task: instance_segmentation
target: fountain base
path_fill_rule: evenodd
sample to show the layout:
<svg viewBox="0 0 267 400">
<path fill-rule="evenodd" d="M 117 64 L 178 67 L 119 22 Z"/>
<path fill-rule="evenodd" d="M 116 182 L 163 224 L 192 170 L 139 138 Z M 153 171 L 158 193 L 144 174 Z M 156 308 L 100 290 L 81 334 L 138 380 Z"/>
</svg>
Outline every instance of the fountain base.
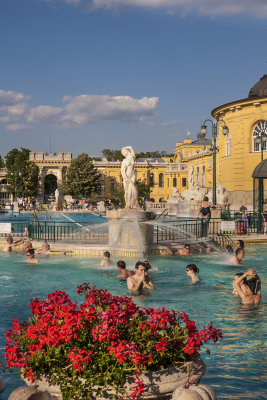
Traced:
<svg viewBox="0 0 267 400">
<path fill-rule="evenodd" d="M 135 209 L 123 209 L 121 210 L 111 210 L 107 211 L 107 216 L 109 223 L 109 248 L 112 252 L 113 256 L 119 257 L 135 258 L 142 257 L 149 252 L 153 244 L 153 225 L 144 223 L 155 218 L 155 214 L 151 212 L 147 212 Z"/>
</svg>

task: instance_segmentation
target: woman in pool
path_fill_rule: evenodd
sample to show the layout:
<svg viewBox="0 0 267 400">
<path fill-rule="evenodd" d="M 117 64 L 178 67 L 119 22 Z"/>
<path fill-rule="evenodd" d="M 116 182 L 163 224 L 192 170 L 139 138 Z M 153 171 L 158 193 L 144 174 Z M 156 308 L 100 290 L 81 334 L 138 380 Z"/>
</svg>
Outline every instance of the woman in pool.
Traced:
<svg viewBox="0 0 267 400">
<path fill-rule="evenodd" d="M 241 298 L 242 304 L 259 304 L 261 299 L 261 281 L 255 270 L 249 268 L 248 271 L 244 273 L 239 277 L 233 281 L 234 289 L 240 298 Z"/>
<path fill-rule="evenodd" d="M 191 279 L 191 283 L 196 283 L 200 281 L 200 278 L 195 274 L 199 273 L 199 271 L 198 267 L 194 264 L 190 264 L 188 265 L 187 265 L 186 269 L 187 277 L 188 275 Z"/>
</svg>

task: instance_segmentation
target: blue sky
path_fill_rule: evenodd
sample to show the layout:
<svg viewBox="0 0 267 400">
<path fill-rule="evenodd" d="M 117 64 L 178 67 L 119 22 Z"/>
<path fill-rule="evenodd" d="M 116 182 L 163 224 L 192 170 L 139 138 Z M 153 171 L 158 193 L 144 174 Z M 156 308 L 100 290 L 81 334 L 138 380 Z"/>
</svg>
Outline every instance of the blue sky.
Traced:
<svg viewBox="0 0 267 400">
<path fill-rule="evenodd" d="M 247 97 L 249 90 L 267 71 L 267 5 L 265 1 L 227 0 L 112 0 L 1 0 L 0 5 L 0 47 L 1 51 L 0 72 L 0 126 L 1 144 L 0 151 L 3 157 L 12 147 L 26 147 L 34 151 L 49 151 L 51 136 L 52 152 L 71 151 L 75 155 L 85 151 L 91 155 L 100 155 L 103 148 L 117 149 L 131 144 L 136 152 L 154 150 L 164 150 L 172 152 L 176 142 L 184 139 L 186 131 L 190 131 L 192 139 L 196 138 L 201 122 L 209 117 L 212 109 L 225 103 Z"/>
</svg>

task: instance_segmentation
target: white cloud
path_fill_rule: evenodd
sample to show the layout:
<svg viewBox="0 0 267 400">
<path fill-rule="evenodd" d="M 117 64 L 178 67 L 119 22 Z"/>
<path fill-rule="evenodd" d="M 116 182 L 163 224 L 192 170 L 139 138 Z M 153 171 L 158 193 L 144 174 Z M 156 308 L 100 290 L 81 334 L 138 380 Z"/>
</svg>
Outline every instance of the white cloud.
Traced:
<svg viewBox="0 0 267 400">
<path fill-rule="evenodd" d="M 169 126 L 173 126 L 181 124 L 182 121 L 180 120 L 174 120 L 170 121 L 166 121 L 162 123 L 162 126 L 166 127 Z"/>
<path fill-rule="evenodd" d="M 11 131 L 25 130 L 29 130 L 33 128 L 32 127 L 31 125 L 23 124 L 8 124 L 10 125 L 6 125 L 5 128 L 6 130 Z"/>
<path fill-rule="evenodd" d="M 139 7 L 149 9 L 163 9 L 166 13 L 171 15 L 176 12 L 184 15 L 195 12 L 201 15 L 217 16 L 218 15 L 238 15 L 242 14 L 251 15 L 258 17 L 267 17 L 267 7 L 266 0 L 254 0 L 253 3 L 249 0 L 180 0 L 84 0 L 79 3 L 86 4 L 89 10 L 105 9 L 109 10 L 127 6 L 134 7 Z M 77 5 L 78 0 L 64 0 L 68 3 L 73 3 Z"/>
<path fill-rule="evenodd" d="M 5 106 L 10 106 L 18 103 L 23 102 L 31 98 L 28 96 L 22 93 L 16 92 L 10 90 L 8 91 L 0 90 L 0 107 Z"/>
<path fill-rule="evenodd" d="M 30 97 L 23 94 L 10 91 L 0 91 L 1 98 L 0 109 L 0 123 L 6 123 L 5 129 L 11 131 L 28 129 L 31 126 L 35 126 L 41 123 L 51 125 L 58 129 L 65 129 L 79 126 L 90 123 L 96 123 L 106 121 L 110 121 L 131 122 L 142 121 L 154 115 L 159 102 L 158 97 L 145 97 L 138 99 L 128 96 L 120 96 L 98 95 L 83 94 L 75 97 L 64 95 L 62 99 L 63 107 L 55 107 L 47 105 L 40 105 L 36 107 L 32 107 L 24 101 Z"/>
<path fill-rule="evenodd" d="M 72 99 L 68 98 L 69 102 L 65 107 L 67 114 L 63 118 L 64 121 L 69 120 L 78 125 L 93 122 L 97 122 L 111 120 L 117 120 L 127 122 L 136 121 L 140 121 L 147 117 L 152 116 L 157 106 L 159 101 L 158 97 L 150 97 L 152 98 L 145 97 L 138 99 L 128 96 L 116 96 L 112 97 L 107 95 L 90 95 L 82 94 L 84 95 L 77 96 Z"/>
<path fill-rule="evenodd" d="M 16 119 L 20 118 L 25 115 L 25 114 L 29 108 L 29 105 L 26 103 L 20 103 L 10 106 L 6 106 L 0 107 L 0 111 L 4 111 L 8 114 L 9 118 L 13 118 Z"/>
<path fill-rule="evenodd" d="M 61 114 L 62 114 L 63 109 L 59 107 L 54 107 L 41 105 L 33 108 L 32 107 L 27 116 L 27 121 L 30 122 L 38 122 L 41 120 L 53 121 L 54 120 Z"/>
</svg>

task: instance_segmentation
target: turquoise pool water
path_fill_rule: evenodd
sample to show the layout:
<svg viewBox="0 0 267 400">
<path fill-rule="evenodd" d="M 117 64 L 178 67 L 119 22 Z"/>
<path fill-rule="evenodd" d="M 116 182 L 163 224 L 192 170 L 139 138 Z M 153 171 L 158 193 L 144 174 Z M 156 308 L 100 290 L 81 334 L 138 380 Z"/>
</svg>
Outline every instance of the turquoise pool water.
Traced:
<svg viewBox="0 0 267 400">
<path fill-rule="evenodd" d="M 106 218 L 97 213 L 72 213 L 61 211 L 63 212 L 41 212 L 37 213 L 39 221 L 67 222 L 71 222 L 88 223 L 92 224 L 97 223 L 106 222 Z M 30 222 L 34 220 L 34 216 L 32 212 L 28 212 L 26 213 L 0 213 L 0 222 L 7 222 L 26 221 Z"/>
<path fill-rule="evenodd" d="M 185 311 L 197 324 L 200 329 L 211 320 L 216 328 L 222 328 L 224 335 L 223 340 L 216 344 L 210 344 L 211 355 L 207 355 L 204 348 L 202 355 L 208 368 L 202 382 L 212 386 L 216 392 L 218 399 L 255 399 L 259 400 L 267 398 L 266 380 L 267 372 L 267 358 L 266 353 L 267 333 L 266 301 L 267 285 L 266 272 L 267 248 L 258 246 L 253 248 L 248 248 L 245 259 L 247 266 L 254 266 L 262 280 L 263 297 L 260 307 L 252 310 L 241 307 L 239 299 L 232 295 L 232 282 L 234 274 L 245 269 L 237 266 L 229 265 L 227 258 L 223 255 L 217 256 L 203 256 L 199 255 L 181 259 L 173 257 L 151 257 L 152 273 L 156 289 L 148 296 L 134 296 L 135 301 L 142 306 L 163 306 Z M 29 300 L 35 297 L 44 298 L 55 289 L 66 290 L 69 295 L 76 299 L 76 286 L 85 281 L 89 281 L 99 287 L 106 288 L 113 294 L 128 294 L 125 281 L 116 278 L 117 269 L 99 269 L 99 259 L 89 259 L 58 257 L 40 258 L 40 264 L 33 266 L 25 264 L 25 255 L 13 254 L 0 254 L 0 359 L 4 363 L 5 332 L 11 327 L 13 316 L 23 320 L 29 317 Z M 7 390 L 0 396 L 0 400 L 7 400 L 10 393 L 17 387 L 22 385 L 15 373 L 6 372 L 4 376 L 0 374 L 7 384 Z M 191 286 L 185 273 L 185 266 L 191 262 L 197 264 L 200 270 L 201 283 Z M 130 268 L 134 268 L 134 260 L 126 262 Z"/>
</svg>

